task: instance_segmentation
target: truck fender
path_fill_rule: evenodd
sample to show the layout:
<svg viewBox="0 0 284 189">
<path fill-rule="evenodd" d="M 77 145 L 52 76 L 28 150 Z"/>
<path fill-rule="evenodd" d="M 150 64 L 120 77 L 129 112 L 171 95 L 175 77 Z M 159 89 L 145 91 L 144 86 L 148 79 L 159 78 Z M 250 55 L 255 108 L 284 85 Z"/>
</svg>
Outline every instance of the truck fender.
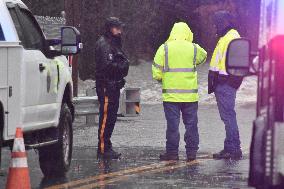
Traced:
<svg viewBox="0 0 284 189">
<path fill-rule="evenodd" d="M 66 103 L 68 106 L 71 112 L 72 116 L 72 120 L 74 121 L 75 115 L 75 111 L 73 103 L 73 94 L 72 85 L 69 83 L 68 83 L 65 88 L 63 96 L 62 104 Z"/>
</svg>

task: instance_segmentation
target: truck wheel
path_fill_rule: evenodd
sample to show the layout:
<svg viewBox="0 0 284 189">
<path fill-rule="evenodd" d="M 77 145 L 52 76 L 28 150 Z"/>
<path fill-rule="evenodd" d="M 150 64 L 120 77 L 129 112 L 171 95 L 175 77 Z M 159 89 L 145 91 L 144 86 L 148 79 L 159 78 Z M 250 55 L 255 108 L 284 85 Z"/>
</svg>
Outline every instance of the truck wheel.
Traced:
<svg viewBox="0 0 284 189">
<path fill-rule="evenodd" d="M 67 171 L 69 170 L 71 163 L 72 155 L 73 139 L 72 120 L 72 116 L 70 110 L 67 105 L 68 104 L 63 104 L 61 110 L 59 123 L 58 128 L 58 143 L 56 144 L 40 148 L 39 149 L 39 157 L 40 167 L 45 177 L 64 176 Z"/>
</svg>

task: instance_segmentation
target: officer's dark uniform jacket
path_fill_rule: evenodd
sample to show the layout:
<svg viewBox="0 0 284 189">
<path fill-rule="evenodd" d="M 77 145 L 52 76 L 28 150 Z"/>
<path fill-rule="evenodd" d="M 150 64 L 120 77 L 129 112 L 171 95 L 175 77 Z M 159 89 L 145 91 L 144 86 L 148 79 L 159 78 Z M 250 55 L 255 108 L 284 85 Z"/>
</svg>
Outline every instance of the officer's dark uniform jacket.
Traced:
<svg viewBox="0 0 284 189">
<path fill-rule="evenodd" d="M 117 114 L 119 106 L 120 90 L 125 84 L 124 76 L 125 78 L 128 74 L 129 66 L 129 62 L 126 57 L 125 53 L 122 51 L 122 47 L 120 38 L 117 38 L 110 35 L 105 35 L 100 37 L 96 44 L 95 49 L 96 73 L 96 89 L 98 97 L 100 104 L 100 114 L 99 127 L 98 138 L 99 142 L 98 147 L 98 153 L 104 154 L 106 152 L 112 149 L 112 144 L 110 139 L 117 119 Z"/>
<path fill-rule="evenodd" d="M 122 49 L 121 41 L 117 38 L 110 36 L 101 36 L 97 42 L 95 47 L 95 51 L 96 73 L 95 71 L 96 78 L 96 82 L 103 85 L 107 86 L 108 85 L 116 85 L 116 87 L 118 87 L 122 88 L 124 85 L 124 77 L 126 77 L 128 73 L 129 65 L 128 61 L 125 54 Z"/>
</svg>

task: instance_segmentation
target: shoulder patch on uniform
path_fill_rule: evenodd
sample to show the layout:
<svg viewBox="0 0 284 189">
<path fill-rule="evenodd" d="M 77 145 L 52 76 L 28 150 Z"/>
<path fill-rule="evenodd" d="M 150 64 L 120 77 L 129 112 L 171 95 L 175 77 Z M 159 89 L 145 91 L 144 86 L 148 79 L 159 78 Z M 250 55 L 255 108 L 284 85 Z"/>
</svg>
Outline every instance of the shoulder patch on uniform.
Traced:
<svg viewBox="0 0 284 189">
<path fill-rule="evenodd" d="M 109 54 L 109 58 L 108 56 L 109 60 L 113 60 L 113 54 Z"/>
</svg>

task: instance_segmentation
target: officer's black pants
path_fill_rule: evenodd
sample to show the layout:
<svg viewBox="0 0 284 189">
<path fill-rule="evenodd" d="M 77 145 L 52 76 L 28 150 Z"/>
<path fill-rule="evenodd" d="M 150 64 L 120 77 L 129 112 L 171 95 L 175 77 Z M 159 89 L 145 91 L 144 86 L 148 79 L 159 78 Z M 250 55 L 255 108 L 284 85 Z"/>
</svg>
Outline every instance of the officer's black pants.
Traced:
<svg viewBox="0 0 284 189">
<path fill-rule="evenodd" d="M 119 106 L 120 90 L 119 88 L 109 89 L 107 89 L 104 87 L 97 85 L 96 92 L 97 90 L 98 99 L 100 104 L 99 113 L 99 117 L 98 144 L 98 152 L 102 153 L 106 152 L 112 148 L 111 138 L 117 118 L 117 114 Z"/>
</svg>

